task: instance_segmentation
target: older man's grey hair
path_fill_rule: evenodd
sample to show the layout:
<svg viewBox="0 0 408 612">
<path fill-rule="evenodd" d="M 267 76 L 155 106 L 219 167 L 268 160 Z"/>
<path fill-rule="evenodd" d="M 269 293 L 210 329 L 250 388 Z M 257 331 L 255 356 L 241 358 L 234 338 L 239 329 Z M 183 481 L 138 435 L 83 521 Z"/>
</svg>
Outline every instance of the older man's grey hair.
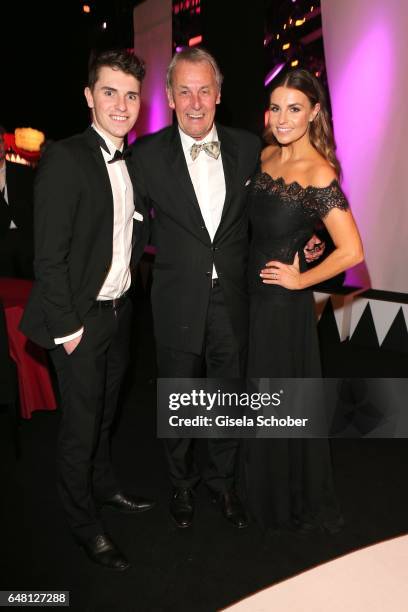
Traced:
<svg viewBox="0 0 408 612">
<path fill-rule="evenodd" d="M 208 62 L 214 70 L 216 82 L 220 92 L 223 79 L 223 76 L 215 59 L 211 54 L 204 49 L 196 47 L 192 47 L 184 49 L 180 52 L 174 55 L 168 67 L 166 78 L 166 89 L 172 89 L 172 79 L 174 70 L 177 64 L 181 61 L 185 61 L 193 63 Z"/>
</svg>

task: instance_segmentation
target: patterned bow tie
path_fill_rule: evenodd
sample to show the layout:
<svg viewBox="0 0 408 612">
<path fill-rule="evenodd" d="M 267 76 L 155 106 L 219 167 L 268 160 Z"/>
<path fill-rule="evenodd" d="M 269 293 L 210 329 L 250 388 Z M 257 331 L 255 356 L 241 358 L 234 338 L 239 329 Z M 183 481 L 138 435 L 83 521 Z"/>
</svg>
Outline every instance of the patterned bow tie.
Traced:
<svg viewBox="0 0 408 612">
<path fill-rule="evenodd" d="M 215 159 L 218 159 L 220 152 L 220 141 L 211 141 L 213 142 L 208 142 L 201 144 L 193 144 L 190 150 L 190 154 L 193 161 L 197 158 L 203 149 L 206 153 L 206 154 Z"/>
<path fill-rule="evenodd" d="M 130 156 L 131 154 L 131 150 L 129 149 L 124 149 L 123 153 L 120 150 L 116 150 L 114 155 L 111 160 L 110 160 L 106 163 L 110 164 L 113 163 L 117 161 L 124 160 Z"/>
</svg>

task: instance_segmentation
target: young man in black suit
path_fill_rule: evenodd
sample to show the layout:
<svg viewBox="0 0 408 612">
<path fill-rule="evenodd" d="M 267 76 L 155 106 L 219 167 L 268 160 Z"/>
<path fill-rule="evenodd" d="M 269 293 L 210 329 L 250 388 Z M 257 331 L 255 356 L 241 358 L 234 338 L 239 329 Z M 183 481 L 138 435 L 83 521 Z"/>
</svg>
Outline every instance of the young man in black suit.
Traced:
<svg viewBox="0 0 408 612">
<path fill-rule="evenodd" d="M 103 566 L 118 570 L 128 569 L 129 562 L 105 533 L 98 508 L 103 505 L 119 511 L 136 513 L 151 508 L 154 502 L 141 498 L 132 498 L 123 494 L 112 469 L 110 454 L 110 431 L 117 405 L 120 386 L 128 363 L 132 306 L 128 293 L 131 281 L 130 266 L 132 246 L 135 260 L 141 255 L 147 239 L 147 212 L 140 201 L 134 199 L 132 171 L 122 155 L 124 139 L 138 117 L 140 106 L 140 90 L 145 71 L 143 63 L 128 51 L 110 51 L 96 56 L 90 66 L 85 96 L 94 122 L 85 132 L 54 144 L 46 152 L 39 166 L 35 189 L 35 285 L 22 322 L 22 331 L 39 344 L 48 348 L 57 372 L 61 395 L 62 415 L 59 443 L 59 492 L 72 531 L 91 559 Z"/>
<path fill-rule="evenodd" d="M 154 208 L 153 243 L 157 248 L 152 287 L 152 301 L 159 376 L 172 378 L 209 377 L 237 378 L 245 374 L 247 335 L 247 305 L 246 270 L 248 243 L 246 202 L 249 179 L 256 169 L 260 150 L 260 139 L 246 131 L 228 128 L 214 123 L 216 106 L 220 101 L 222 76 L 214 58 L 204 50 L 192 48 L 175 55 L 168 69 L 167 92 L 170 107 L 175 110 L 178 124 L 136 142 L 131 156 L 138 179 L 136 189 L 145 206 Z M 208 444 L 209 463 L 203 477 L 220 505 L 225 517 L 234 525 L 241 528 L 247 526 L 247 517 L 234 488 L 234 473 L 236 465 L 237 440 L 212 440 Z M 170 502 L 170 512 L 178 527 L 188 527 L 192 523 L 194 508 L 193 490 L 200 479 L 193 452 L 193 439 L 172 439 L 165 442 L 173 490 Z"/>
<path fill-rule="evenodd" d="M 0 125 L 0 276 L 33 279 L 33 185 L 34 173 L 30 167 L 6 161 L 5 157 L 4 128 Z"/>
</svg>

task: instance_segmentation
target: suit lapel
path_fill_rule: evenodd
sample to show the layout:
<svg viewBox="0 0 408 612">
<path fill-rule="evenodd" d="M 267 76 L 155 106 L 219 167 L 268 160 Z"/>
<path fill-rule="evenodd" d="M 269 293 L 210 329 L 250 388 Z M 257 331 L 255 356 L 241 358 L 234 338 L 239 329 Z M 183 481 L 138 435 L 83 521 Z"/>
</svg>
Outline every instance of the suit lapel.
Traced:
<svg viewBox="0 0 408 612">
<path fill-rule="evenodd" d="M 87 143 L 95 160 L 102 171 L 106 178 L 106 184 L 110 187 L 110 183 L 106 166 L 96 132 L 90 127 L 84 132 L 84 136 Z"/>
<path fill-rule="evenodd" d="M 185 158 L 177 125 L 174 125 L 171 133 L 170 144 L 168 152 L 170 165 L 173 175 L 179 184 L 188 200 L 195 208 L 200 215 L 201 220 L 202 220 L 200 208 L 189 173 Z"/>
<path fill-rule="evenodd" d="M 9 228 L 11 219 L 10 208 L 3 195 L 0 191 L 0 233 L 3 229 L 5 231 Z M 8 188 L 9 198 L 10 201 L 10 192 Z M 7 176 L 6 179 L 7 181 Z"/>
<path fill-rule="evenodd" d="M 6 180 L 8 200 L 8 205 L 4 198 L 3 198 L 5 205 L 9 206 L 10 212 L 14 206 L 16 202 L 16 196 L 19 192 L 18 184 L 18 180 L 14 171 L 14 167 L 12 163 L 6 161 Z"/>
<path fill-rule="evenodd" d="M 218 137 L 221 144 L 221 153 L 224 172 L 226 190 L 226 194 L 220 223 L 220 227 L 232 202 L 233 188 L 234 182 L 236 179 L 236 173 L 238 162 L 238 148 L 234 140 L 222 126 L 216 125 Z"/>
<path fill-rule="evenodd" d="M 23 195 L 24 192 L 19 187 L 18 183 L 18 179 L 15 172 L 13 163 L 6 161 L 6 174 L 5 178 L 7 187 L 7 194 L 8 202 L 6 202 L 5 198 L 0 192 L 0 198 L 1 200 L 0 205 L 7 207 L 7 213 L 9 217 L 11 222 L 12 220 L 17 224 L 19 220 L 15 218 L 16 214 L 18 216 L 19 203 L 17 198 L 19 194 Z"/>
<path fill-rule="evenodd" d="M 106 165 L 96 133 L 90 126 L 83 134 L 92 156 L 100 171 L 101 185 L 101 193 L 110 203 L 110 209 L 112 216 L 112 224 L 113 222 L 113 210 L 114 206 L 112 189 Z"/>
</svg>

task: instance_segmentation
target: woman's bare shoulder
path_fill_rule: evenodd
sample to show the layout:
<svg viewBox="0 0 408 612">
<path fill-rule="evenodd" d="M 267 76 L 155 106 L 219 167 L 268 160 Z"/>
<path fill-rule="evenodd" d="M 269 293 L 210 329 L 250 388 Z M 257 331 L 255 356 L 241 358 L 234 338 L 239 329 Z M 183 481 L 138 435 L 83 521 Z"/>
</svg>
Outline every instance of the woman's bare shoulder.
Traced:
<svg viewBox="0 0 408 612">
<path fill-rule="evenodd" d="M 317 162 L 311 165 L 308 170 L 308 183 L 316 187 L 325 187 L 330 185 L 334 180 L 338 179 L 336 172 L 334 168 L 330 163 L 322 159 Z"/>
</svg>

